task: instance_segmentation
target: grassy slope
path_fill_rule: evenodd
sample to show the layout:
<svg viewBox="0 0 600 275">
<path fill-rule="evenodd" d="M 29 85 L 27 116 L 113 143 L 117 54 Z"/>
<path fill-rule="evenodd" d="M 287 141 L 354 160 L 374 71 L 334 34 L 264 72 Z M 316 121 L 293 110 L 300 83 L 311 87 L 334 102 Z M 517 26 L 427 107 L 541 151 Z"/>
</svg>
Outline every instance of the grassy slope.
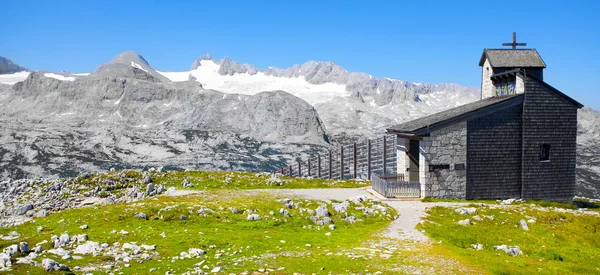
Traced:
<svg viewBox="0 0 600 275">
<path fill-rule="evenodd" d="M 348 213 L 365 220 L 351 225 L 344 221 L 342 214 L 334 214 L 332 206 L 328 206 L 337 227 L 330 236 L 326 236 L 327 227 L 316 227 L 306 213 L 301 214 L 297 208 L 288 210 L 292 217 L 284 217 L 278 213 L 283 204 L 276 202 L 276 197 L 268 193 L 249 196 L 242 191 L 222 190 L 217 189 L 279 188 L 358 187 L 366 184 L 352 181 L 343 182 L 319 180 L 285 179 L 283 184 L 265 184 L 265 177 L 249 173 L 197 172 L 153 173 L 153 183 L 179 187 L 184 176 L 194 184 L 193 189 L 208 190 L 194 195 L 175 197 L 154 197 L 133 203 L 90 207 L 64 211 L 18 226 L 0 230 L 0 234 L 6 235 L 11 231 L 20 232 L 22 239 L 0 242 L 0 248 L 26 240 L 32 247 L 37 243 L 64 232 L 74 235 L 86 233 L 91 241 L 107 244 L 133 242 L 139 244 L 157 244 L 158 259 L 139 263 L 134 262 L 127 268 L 120 264 L 122 274 L 144 274 L 154 267 L 158 275 L 170 271 L 179 274 L 191 269 L 195 263 L 205 260 L 210 269 L 216 266 L 223 266 L 225 272 L 253 271 L 262 268 L 282 268 L 304 273 L 319 272 L 321 268 L 339 273 L 360 272 L 372 266 L 390 266 L 381 262 L 392 259 L 361 257 L 354 259 L 347 255 L 353 248 L 361 246 L 389 224 L 395 214 L 391 208 L 386 215 L 367 216 L 354 205 L 350 207 Z M 86 256 L 81 260 L 63 260 L 50 254 L 44 254 L 38 260 L 45 257 L 52 258 L 71 267 L 112 264 L 112 256 Z M 171 262 L 171 258 L 190 248 L 201 248 L 209 252 L 200 259 L 187 259 Z M 79 183 L 93 186 L 95 182 L 107 179 L 118 180 L 117 172 L 95 175 L 86 179 L 78 179 Z M 233 206 L 241 211 L 254 210 L 264 218 L 259 221 L 246 221 L 247 213 L 234 214 L 229 210 Z M 29 272 L 33 273 L 44 272 L 38 267 L 15 265 L 13 271 L 19 273 Z M 296 200 L 302 208 L 316 209 L 321 202 L 305 200 Z M 202 207 L 216 211 L 205 216 L 195 212 Z M 134 217 L 134 212 L 145 212 L 150 219 L 145 220 Z M 138 172 L 126 171 L 128 178 L 142 177 Z M 127 235 L 110 234 L 111 230 L 131 232 Z M 86 223 L 90 228 L 84 231 L 78 227 Z M 38 225 L 45 229 L 40 233 L 36 232 Z M 188 220 L 179 220 L 180 215 L 186 215 Z M 119 184 L 130 185 L 134 182 L 120 182 Z M 43 245 L 46 250 L 51 248 L 48 243 Z M 214 258 L 217 253 L 223 254 L 219 259 Z M 232 252 L 238 250 L 243 251 L 233 256 Z M 162 232 L 166 234 L 166 238 L 159 237 Z M 173 208 L 164 210 L 168 205 Z M 365 204 L 370 207 L 372 201 Z"/>
<path fill-rule="evenodd" d="M 448 255 L 453 255 L 465 262 L 482 266 L 495 274 L 600 274 L 600 264 L 598 260 L 600 253 L 600 217 L 589 215 L 579 215 L 557 211 L 551 211 L 533 204 L 521 204 L 504 209 L 492 204 L 477 204 L 477 214 L 484 219 L 470 226 L 462 226 L 455 223 L 460 220 L 474 216 L 457 214 L 453 209 L 437 207 L 431 209 L 426 223 L 421 226 L 429 236 L 442 244 L 437 246 Z M 494 245 L 518 245 L 525 255 L 519 256 L 509 256 L 503 251 L 494 251 Z M 537 222 L 529 224 L 529 231 L 523 230 L 518 224 L 521 219 L 529 220 L 533 217 Z M 483 250 L 478 251 L 471 248 L 471 244 L 483 244 Z M 486 219 L 483 215 L 494 216 L 494 220 Z"/>
</svg>

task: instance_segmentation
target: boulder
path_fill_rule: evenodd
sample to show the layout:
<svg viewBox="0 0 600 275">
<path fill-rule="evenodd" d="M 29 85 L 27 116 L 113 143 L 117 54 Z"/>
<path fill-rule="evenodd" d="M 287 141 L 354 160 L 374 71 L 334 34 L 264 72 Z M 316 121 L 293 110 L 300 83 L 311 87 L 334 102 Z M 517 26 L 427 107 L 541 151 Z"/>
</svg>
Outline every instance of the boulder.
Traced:
<svg viewBox="0 0 600 275">
<path fill-rule="evenodd" d="M 465 220 L 460 220 L 456 223 L 459 225 L 467 226 L 472 224 L 472 223 L 470 219 L 463 219 Z"/>
<path fill-rule="evenodd" d="M 12 257 L 15 254 L 19 252 L 19 246 L 16 244 L 9 246 L 3 249 L 3 253 L 8 255 Z"/>
<path fill-rule="evenodd" d="M 146 195 L 150 196 L 150 195 L 155 193 L 155 189 L 153 184 L 151 182 L 147 183 L 146 194 Z"/>
<path fill-rule="evenodd" d="M 19 245 L 19 251 L 26 254 L 30 252 L 29 244 L 26 242 L 21 242 Z"/>
<path fill-rule="evenodd" d="M 465 214 L 469 215 L 473 214 L 477 212 L 477 209 L 473 207 L 469 207 L 471 208 L 459 208 L 455 210 L 458 213 L 462 215 L 466 215 Z"/>
<path fill-rule="evenodd" d="M 256 221 L 261 220 L 261 216 L 257 214 L 250 214 L 247 216 L 247 220 L 252 221 Z"/>
<path fill-rule="evenodd" d="M 333 203 L 334 211 L 338 212 L 339 213 L 346 213 L 349 206 L 349 202 L 345 201 L 346 202 L 338 203 Z"/>
<path fill-rule="evenodd" d="M 5 253 L 0 253 L 0 270 L 10 268 L 12 264 L 11 260 L 11 256 Z"/>
<path fill-rule="evenodd" d="M 324 217 L 326 217 L 330 215 L 326 206 L 324 205 L 320 205 L 315 211 L 317 216 Z"/>
<path fill-rule="evenodd" d="M 91 241 L 87 241 L 87 242 L 76 247 L 73 253 L 75 254 L 86 255 L 95 254 L 101 250 L 99 243 Z"/>
<path fill-rule="evenodd" d="M 148 218 L 146 214 L 142 212 L 137 212 L 139 213 L 135 213 L 135 217 L 140 218 L 145 220 L 149 219 Z"/>
<path fill-rule="evenodd" d="M 60 264 L 57 262 L 51 259 L 46 258 L 42 260 L 42 267 L 47 271 L 69 271 L 69 269 L 66 265 L 62 264 Z"/>
<path fill-rule="evenodd" d="M 44 217 L 48 216 L 48 213 L 46 209 L 43 209 L 34 214 L 34 217 L 41 218 L 39 217 Z"/>
<path fill-rule="evenodd" d="M 519 223 L 521 224 L 519 225 L 523 228 L 522 229 L 527 231 L 529 230 L 527 222 L 525 220 L 521 219 Z"/>
<path fill-rule="evenodd" d="M 207 253 L 206 252 L 206 251 L 201 249 L 195 248 L 190 248 L 188 251 L 188 253 L 190 256 L 198 258 Z"/>
<path fill-rule="evenodd" d="M 23 215 L 27 213 L 29 211 L 33 209 L 33 204 L 29 203 L 27 203 L 22 206 L 21 206 L 17 212 L 18 215 Z"/>
</svg>

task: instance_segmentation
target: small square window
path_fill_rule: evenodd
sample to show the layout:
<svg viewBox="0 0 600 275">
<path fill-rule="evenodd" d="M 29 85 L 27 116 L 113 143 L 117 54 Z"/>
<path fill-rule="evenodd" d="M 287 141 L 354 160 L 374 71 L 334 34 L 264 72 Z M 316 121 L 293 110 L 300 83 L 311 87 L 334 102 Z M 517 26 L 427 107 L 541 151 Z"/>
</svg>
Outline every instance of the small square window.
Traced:
<svg viewBox="0 0 600 275">
<path fill-rule="evenodd" d="M 542 144 L 540 147 L 540 161 L 550 161 L 550 145 L 548 144 Z"/>
</svg>

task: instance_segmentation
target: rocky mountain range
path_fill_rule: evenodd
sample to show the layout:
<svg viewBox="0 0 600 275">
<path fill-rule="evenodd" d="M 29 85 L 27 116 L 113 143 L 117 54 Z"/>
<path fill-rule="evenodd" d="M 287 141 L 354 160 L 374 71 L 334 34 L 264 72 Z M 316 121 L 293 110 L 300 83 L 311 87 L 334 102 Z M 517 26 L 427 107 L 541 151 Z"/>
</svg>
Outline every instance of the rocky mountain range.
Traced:
<svg viewBox="0 0 600 275">
<path fill-rule="evenodd" d="M 37 71 L 0 73 L 0 97 L 0 178 L 43 176 L 69 176 L 84 171 L 95 171 L 113 168 L 140 168 L 162 166 L 173 169 L 273 170 L 293 159 L 324 151 L 328 146 L 380 136 L 388 126 L 477 100 L 480 95 L 479 89 L 452 84 L 434 84 L 414 83 L 386 78 L 377 78 L 365 73 L 349 72 L 333 62 L 311 61 L 284 69 L 272 67 L 262 71 L 249 64 L 240 64 L 226 57 L 217 61 L 207 54 L 192 62 L 191 71 L 177 72 L 156 71 L 142 55 L 129 51 L 118 55 L 89 74 L 74 74 Z M 597 155 L 600 150 L 600 113 L 586 108 L 579 112 L 578 161 L 578 195 L 600 197 L 600 160 Z"/>
</svg>

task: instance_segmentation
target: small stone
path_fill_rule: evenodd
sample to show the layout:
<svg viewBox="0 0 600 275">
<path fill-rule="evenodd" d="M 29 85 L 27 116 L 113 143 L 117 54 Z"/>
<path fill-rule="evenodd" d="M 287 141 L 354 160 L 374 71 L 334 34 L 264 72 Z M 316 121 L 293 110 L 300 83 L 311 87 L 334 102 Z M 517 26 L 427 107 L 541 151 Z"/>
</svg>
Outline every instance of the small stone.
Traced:
<svg viewBox="0 0 600 275">
<path fill-rule="evenodd" d="M 87 241 L 86 243 L 81 245 L 77 246 L 73 253 L 75 254 L 86 255 L 95 254 L 101 250 L 100 246 L 97 242 Z"/>
<path fill-rule="evenodd" d="M 160 235 L 161 237 L 166 238 L 166 233 L 164 232 L 163 231 Z"/>
<path fill-rule="evenodd" d="M 22 206 L 21 207 L 17 212 L 18 215 L 23 215 L 29 211 L 33 209 L 33 204 L 29 203 L 27 203 Z"/>
<path fill-rule="evenodd" d="M 44 217 L 48 216 L 48 213 L 46 209 L 43 209 L 34 214 L 34 217 L 41 218 L 39 217 Z"/>
<path fill-rule="evenodd" d="M 12 257 L 15 254 L 19 252 L 19 246 L 16 244 L 12 245 L 11 245 L 3 249 L 3 253 L 7 254 Z"/>
<path fill-rule="evenodd" d="M 145 172 L 143 175 L 142 182 L 144 184 L 150 184 L 152 181 L 149 175 Z M 151 187 L 153 187 L 151 191 L 155 190 L 154 189 L 154 186 Z"/>
<path fill-rule="evenodd" d="M 11 257 L 11 256 L 5 253 L 0 253 L 0 270 L 9 268 L 12 266 Z"/>
<path fill-rule="evenodd" d="M 324 234 L 327 236 L 331 236 L 331 232 L 328 232 Z"/>
<path fill-rule="evenodd" d="M 211 273 L 216 273 L 221 272 L 223 271 L 222 267 L 218 266 L 214 267 L 211 271 Z"/>
<path fill-rule="evenodd" d="M 190 256 L 198 258 L 207 253 L 206 252 L 206 251 L 201 249 L 195 248 L 190 248 L 188 251 L 188 253 Z"/>
<path fill-rule="evenodd" d="M 239 214 L 240 213 L 238 209 L 234 207 L 231 207 L 231 213 L 235 214 Z"/>
<path fill-rule="evenodd" d="M 519 223 L 523 230 L 527 231 L 529 230 L 527 222 L 525 220 L 521 219 Z"/>
<path fill-rule="evenodd" d="M 153 251 L 156 250 L 156 245 L 150 245 L 142 244 L 141 247 L 145 250 L 149 251 Z"/>
<path fill-rule="evenodd" d="M 332 224 L 330 224 L 329 227 L 330 230 L 335 230 L 336 229 L 336 225 Z"/>
<path fill-rule="evenodd" d="M 147 220 L 148 218 L 146 214 L 142 212 L 137 212 L 139 213 L 135 213 L 135 217 L 142 219 Z"/>
<path fill-rule="evenodd" d="M 471 244 L 471 247 L 476 250 L 481 250 L 483 249 L 483 245 L 481 244 Z"/>
<path fill-rule="evenodd" d="M 257 214 L 250 214 L 247 216 L 247 220 L 250 221 L 256 221 L 261 220 L 261 216 Z"/>
<path fill-rule="evenodd" d="M 181 219 L 179 220 L 187 220 L 187 216 L 183 215 L 182 214 L 179 218 Z"/>
<path fill-rule="evenodd" d="M 19 251 L 23 253 L 27 253 L 26 254 L 30 252 L 29 244 L 26 242 L 21 242 L 19 245 Z"/>
<path fill-rule="evenodd" d="M 87 224 L 80 226 L 80 229 L 85 230 L 89 228 Z"/>
<path fill-rule="evenodd" d="M 184 188 L 188 188 L 193 186 L 191 182 L 186 178 L 184 178 L 184 181 L 183 179 L 182 184 Z"/>
<path fill-rule="evenodd" d="M 317 216 L 326 217 L 328 217 L 330 215 L 328 211 L 326 206 L 324 205 L 320 205 L 315 211 Z"/>
<path fill-rule="evenodd" d="M 43 231 L 43 227 L 42 226 L 38 226 L 37 231 L 37 233 L 41 233 L 39 232 Z"/>
<path fill-rule="evenodd" d="M 155 191 L 154 185 L 150 182 L 151 183 L 147 183 L 146 194 L 147 195 L 153 194 Z"/>
<path fill-rule="evenodd" d="M 349 202 L 345 201 L 346 202 L 338 203 L 333 203 L 334 211 L 338 212 L 339 213 L 346 213 L 349 206 L 350 205 Z"/>
<path fill-rule="evenodd" d="M 469 208 L 459 208 L 454 211 L 462 215 L 466 214 L 469 215 L 473 214 L 477 212 L 477 209 L 473 207 Z"/>
<path fill-rule="evenodd" d="M 459 225 L 467 226 L 472 224 L 472 223 L 470 219 L 463 219 L 465 220 L 460 220 L 456 223 Z"/>
<path fill-rule="evenodd" d="M 57 262 L 51 259 L 46 258 L 42 260 L 42 267 L 47 271 L 69 271 L 69 269 L 66 265 L 57 263 Z"/>
<path fill-rule="evenodd" d="M 287 212 L 289 211 L 283 208 L 282 207 L 279 211 L 280 214 L 284 216 L 290 216 L 289 212 Z"/>
</svg>

